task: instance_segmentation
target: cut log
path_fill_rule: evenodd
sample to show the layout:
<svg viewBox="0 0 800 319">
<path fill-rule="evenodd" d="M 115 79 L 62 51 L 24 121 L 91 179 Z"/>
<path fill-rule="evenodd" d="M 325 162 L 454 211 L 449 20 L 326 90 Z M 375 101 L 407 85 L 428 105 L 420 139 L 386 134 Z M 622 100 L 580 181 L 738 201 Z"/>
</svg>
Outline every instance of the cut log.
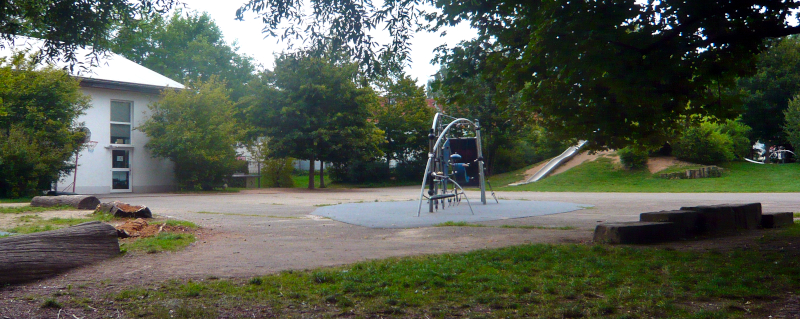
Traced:
<svg viewBox="0 0 800 319">
<path fill-rule="evenodd" d="M 97 205 L 96 212 L 108 213 L 116 217 L 125 218 L 152 218 L 152 214 L 150 210 L 147 206 L 139 205 L 132 205 L 124 203 L 117 201 L 102 203 Z"/>
<path fill-rule="evenodd" d="M 31 206 L 36 207 L 68 206 L 70 206 L 79 209 L 95 209 L 100 202 L 98 198 L 94 196 L 84 195 L 63 195 L 61 196 L 36 196 L 31 201 Z"/>
<path fill-rule="evenodd" d="M 112 257 L 117 256 L 120 252 L 116 229 L 112 226 L 98 221 L 93 221 L 57 230 L 0 238 L 0 285 L 5 284 L 19 283 L 51 276 L 69 269 L 85 265 Z"/>
</svg>

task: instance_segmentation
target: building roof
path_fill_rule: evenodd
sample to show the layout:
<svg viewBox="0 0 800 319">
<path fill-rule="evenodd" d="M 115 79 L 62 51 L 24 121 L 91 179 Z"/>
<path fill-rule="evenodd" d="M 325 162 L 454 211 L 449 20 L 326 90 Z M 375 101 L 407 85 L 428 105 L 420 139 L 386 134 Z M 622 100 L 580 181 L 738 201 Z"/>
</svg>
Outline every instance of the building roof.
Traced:
<svg viewBox="0 0 800 319">
<path fill-rule="evenodd" d="M 184 85 L 167 77 L 129 60 L 122 56 L 112 52 L 104 54 L 98 54 L 98 61 L 93 65 L 86 67 L 76 66 L 70 71 L 71 75 L 82 79 L 87 82 L 85 86 L 121 89 L 148 90 L 171 88 L 184 89 Z M 7 45 L 0 49 L 0 56 L 10 56 L 13 52 L 26 51 L 35 51 L 42 47 L 43 41 L 38 39 L 23 37 L 16 37 L 13 46 Z M 79 62 L 89 61 L 91 48 L 76 50 L 76 56 Z M 70 70 L 68 63 L 59 61 L 54 66 Z"/>
</svg>

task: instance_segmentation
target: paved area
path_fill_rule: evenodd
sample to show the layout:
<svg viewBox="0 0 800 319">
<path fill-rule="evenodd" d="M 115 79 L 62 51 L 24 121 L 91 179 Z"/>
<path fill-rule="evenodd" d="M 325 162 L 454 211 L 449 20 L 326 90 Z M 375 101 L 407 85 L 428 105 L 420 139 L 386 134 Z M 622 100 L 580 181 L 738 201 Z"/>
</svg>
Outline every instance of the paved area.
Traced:
<svg viewBox="0 0 800 319">
<path fill-rule="evenodd" d="M 349 203 L 320 207 L 314 211 L 313 215 L 325 217 L 349 224 L 373 228 L 405 228 L 428 227 L 447 222 L 464 222 L 471 223 L 512 219 L 563 213 L 591 207 L 591 205 L 548 201 L 504 200 L 500 202 L 490 198 L 485 205 L 474 199 L 470 204 L 463 200 L 456 205 L 445 204 L 444 208 L 440 206 L 431 213 L 428 206 L 424 201 L 421 207 L 419 200 L 409 201 L 385 202 Z"/>
<path fill-rule="evenodd" d="M 304 269 L 345 264 L 371 259 L 424 254 L 458 252 L 528 243 L 590 242 L 594 226 L 600 222 L 635 221 L 642 212 L 677 209 L 681 207 L 708 204 L 761 202 L 766 212 L 800 211 L 800 194 L 657 194 L 497 192 L 500 200 L 533 201 L 546 201 L 592 205 L 592 207 L 564 213 L 480 222 L 487 226 L 530 225 L 550 227 L 571 226 L 571 230 L 496 227 L 461 227 L 371 228 L 349 224 L 314 215 L 318 208 L 344 203 L 409 201 L 419 197 L 419 187 L 341 190 L 267 189 L 226 194 L 153 194 L 149 195 L 119 194 L 104 196 L 103 201 L 115 199 L 134 204 L 149 205 L 155 214 L 193 221 L 208 230 L 201 235 L 198 242 L 181 252 L 131 256 L 125 256 L 69 272 L 39 284 L 55 284 L 102 280 L 133 282 L 146 282 L 171 278 L 243 277 L 260 275 L 288 269 Z M 478 198 L 478 193 L 467 193 L 472 198 Z"/>
</svg>

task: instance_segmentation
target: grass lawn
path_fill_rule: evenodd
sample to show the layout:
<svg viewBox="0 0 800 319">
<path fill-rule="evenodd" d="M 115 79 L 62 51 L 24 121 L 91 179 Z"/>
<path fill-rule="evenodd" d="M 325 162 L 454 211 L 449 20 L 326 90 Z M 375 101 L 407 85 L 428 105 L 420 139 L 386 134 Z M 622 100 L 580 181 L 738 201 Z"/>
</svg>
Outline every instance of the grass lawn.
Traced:
<svg viewBox="0 0 800 319">
<path fill-rule="evenodd" d="M 565 192 L 719 192 L 800 192 L 800 164 L 761 165 L 744 162 L 732 162 L 720 166 L 725 169 L 722 176 L 718 178 L 710 178 L 675 180 L 660 179 L 659 173 L 679 171 L 692 168 L 693 166 L 670 169 L 666 171 L 653 174 L 646 170 L 629 171 L 616 167 L 609 158 L 600 158 L 595 161 L 582 164 L 561 174 L 550 176 L 538 182 L 512 187 L 503 187 L 507 191 L 542 191 Z M 510 179 L 508 173 L 498 177 L 498 181 Z"/>
<path fill-rule="evenodd" d="M 202 280 L 173 280 L 148 286 L 132 287 L 96 299 L 82 298 L 80 288 L 64 294 L 37 297 L 29 301 L 56 307 L 93 309 L 101 313 L 122 310 L 125 317 L 159 318 L 279 317 L 284 318 L 337 317 L 360 318 L 398 317 L 411 318 L 443 318 L 448 317 L 494 318 L 765 318 L 781 308 L 772 301 L 784 301 L 787 294 L 800 288 L 800 259 L 796 250 L 767 249 L 682 251 L 670 249 L 571 244 L 562 245 L 534 244 L 464 253 L 390 259 L 364 262 L 341 267 L 288 272 L 246 279 L 224 280 L 209 278 Z M 760 240 L 761 244 L 772 244 L 771 248 L 799 243 L 800 224 Z"/>
</svg>

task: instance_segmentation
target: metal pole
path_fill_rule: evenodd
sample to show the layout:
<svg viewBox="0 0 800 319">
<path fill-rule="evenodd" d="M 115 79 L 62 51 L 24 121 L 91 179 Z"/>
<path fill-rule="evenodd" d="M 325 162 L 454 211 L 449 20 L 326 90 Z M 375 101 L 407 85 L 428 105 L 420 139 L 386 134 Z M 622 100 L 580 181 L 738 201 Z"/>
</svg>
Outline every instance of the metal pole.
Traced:
<svg viewBox="0 0 800 319">
<path fill-rule="evenodd" d="M 486 200 L 485 191 L 486 187 L 485 186 L 484 161 L 482 152 L 481 133 L 481 127 L 479 122 L 476 118 L 475 122 L 476 128 L 476 139 L 479 171 L 481 198 L 481 202 L 485 205 L 487 204 Z"/>
<path fill-rule="evenodd" d="M 79 152 L 76 152 L 76 156 L 75 167 L 73 175 L 73 183 L 72 192 L 75 193 L 76 182 L 77 178 L 78 164 Z"/>
</svg>

